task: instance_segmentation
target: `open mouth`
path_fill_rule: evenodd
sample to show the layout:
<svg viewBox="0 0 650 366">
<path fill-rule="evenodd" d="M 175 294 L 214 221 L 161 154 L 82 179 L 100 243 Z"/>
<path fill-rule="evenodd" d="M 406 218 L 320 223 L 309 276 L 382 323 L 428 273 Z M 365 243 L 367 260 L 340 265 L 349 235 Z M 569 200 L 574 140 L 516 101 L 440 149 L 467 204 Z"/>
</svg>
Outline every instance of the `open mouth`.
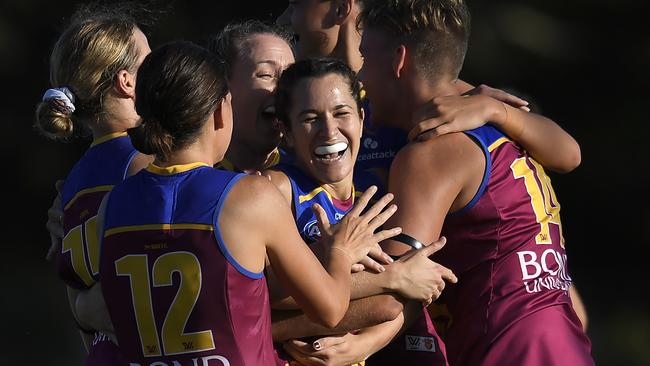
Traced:
<svg viewBox="0 0 650 366">
<path fill-rule="evenodd" d="M 348 144 L 344 142 L 340 142 L 330 145 L 323 145 L 317 146 L 314 150 L 314 154 L 317 160 L 327 163 L 336 161 L 340 160 L 345 153 L 348 149 Z"/>
</svg>

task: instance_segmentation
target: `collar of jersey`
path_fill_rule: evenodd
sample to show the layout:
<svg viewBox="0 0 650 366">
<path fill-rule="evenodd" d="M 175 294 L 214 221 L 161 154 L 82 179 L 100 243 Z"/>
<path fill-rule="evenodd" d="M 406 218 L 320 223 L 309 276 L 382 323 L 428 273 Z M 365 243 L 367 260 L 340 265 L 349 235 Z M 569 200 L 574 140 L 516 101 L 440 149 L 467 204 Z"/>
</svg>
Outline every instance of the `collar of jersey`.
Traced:
<svg viewBox="0 0 650 366">
<path fill-rule="evenodd" d="M 127 136 L 127 132 L 115 132 L 117 133 L 113 133 L 105 135 L 96 139 L 92 142 L 91 147 L 94 146 L 98 145 L 107 141 L 120 137 Z"/>
<path fill-rule="evenodd" d="M 194 163 L 184 164 L 168 166 L 169 167 L 161 167 L 151 163 L 146 168 L 149 172 L 160 175 L 172 175 L 181 173 L 189 171 L 196 168 L 205 166 L 210 167 L 211 166 L 207 164 L 202 162 L 196 162 Z"/>
</svg>

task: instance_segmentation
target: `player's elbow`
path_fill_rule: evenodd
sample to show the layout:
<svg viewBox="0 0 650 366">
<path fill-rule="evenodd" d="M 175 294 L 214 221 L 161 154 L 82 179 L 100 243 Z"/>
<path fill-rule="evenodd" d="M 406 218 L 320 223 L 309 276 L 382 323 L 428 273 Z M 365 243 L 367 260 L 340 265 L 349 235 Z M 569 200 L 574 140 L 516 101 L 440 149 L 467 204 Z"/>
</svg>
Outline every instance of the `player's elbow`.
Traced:
<svg viewBox="0 0 650 366">
<path fill-rule="evenodd" d="M 393 296 L 389 295 L 382 295 L 382 300 L 375 309 L 374 313 L 375 317 L 374 321 L 378 324 L 385 322 L 391 321 L 396 319 L 399 315 L 403 311 L 404 307 L 403 303 L 401 302 Z"/>
<path fill-rule="evenodd" d="M 570 172 L 577 168 L 581 163 L 581 150 L 579 144 L 573 140 L 573 144 L 564 152 L 562 161 L 554 169 L 556 172 L 565 174 Z"/>
</svg>

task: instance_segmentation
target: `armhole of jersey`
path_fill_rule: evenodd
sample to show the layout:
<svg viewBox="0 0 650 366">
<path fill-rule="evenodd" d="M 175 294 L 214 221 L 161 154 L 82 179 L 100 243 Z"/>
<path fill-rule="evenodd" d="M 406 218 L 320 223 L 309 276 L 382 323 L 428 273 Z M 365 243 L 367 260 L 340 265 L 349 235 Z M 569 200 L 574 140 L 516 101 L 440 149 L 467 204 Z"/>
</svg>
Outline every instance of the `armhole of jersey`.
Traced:
<svg viewBox="0 0 650 366">
<path fill-rule="evenodd" d="M 292 208 L 292 212 L 294 216 L 294 221 L 296 221 L 299 216 L 299 210 L 300 206 L 299 199 L 300 196 L 298 191 L 297 182 L 293 181 L 295 180 L 285 172 L 283 172 L 288 179 L 290 183 L 291 187 L 291 191 L 292 197 L 291 196 Z"/>
<path fill-rule="evenodd" d="M 133 149 L 133 150 L 129 156 L 128 156 L 122 180 L 123 179 L 124 181 L 127 177 L 132 163 L 135 157 L 138 153 L 139 152 L 135 149 Z"/>
<path fill-rule="evenodd" d="M 98 263 L 101 263 L 101 259 L 103 247 L 105 232 L 106 232 L 107 214 L 109 210 L 111 198 L 111 191 L 108 191 L 102 200 L 106 199 L 106 204 L 104 208 L 105 209 L 103 213 L 101 225 L 101 234 L 98 238 L 99 243 L 98 244 L 98 252 L 99 250 L 98 259 Z M 100 282 L 100 278 L 101 272 L 98 271 L 97 275 L 92 276 L 96 282 Z M 102 214 L 101 209 L 101 203 L 99 212 L 98 210 L 98 215 Z"/>
<path fill-rule="evenodd" d="M 242 177 L 246 176 L 246 174 L 240 173 L 233 177 L 224 189 L 218 202 L 213 215 L 213 219 L 214 235 L 220 250 L 228 262 L 234 267 L 243 275 L 252 279 L 260 279 L 264 277 L 264 272 L 253 272 L 248 270 L 236 261 L 226 246 L 221 234 L 219 226 L 219 220 L 222 208 L 229 193 L 232 188 Z"/>
<path fill-rule="evenodd" d="M 488 183 L 490 177 L 491 171 L 491 156 L 487 146 L 483 141 L 480 136 L 473 131 L 464 131 L 465 134 L 475 143 L 480 147 L 483 152 L 485 159 L 485 168 L 482 181 L 476 193 L 469 203 L 462 208 L 454 212 L 448 214 L 450 217 L 462 215 L 468 211 L 477 203 L 484 193 Z"/>
</svg>

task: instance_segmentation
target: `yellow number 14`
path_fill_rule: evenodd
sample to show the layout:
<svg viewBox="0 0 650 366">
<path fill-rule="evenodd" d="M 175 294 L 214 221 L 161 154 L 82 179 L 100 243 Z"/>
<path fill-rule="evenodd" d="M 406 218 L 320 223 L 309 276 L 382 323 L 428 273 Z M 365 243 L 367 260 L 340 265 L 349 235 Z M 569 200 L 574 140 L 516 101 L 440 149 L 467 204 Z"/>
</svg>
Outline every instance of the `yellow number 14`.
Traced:
<svg viewBox="0 0 650 366">
<path fill-rule="evenodd" d="M 523 157 L 515 160 L 510 166 L 513 172 L 515 180 L 523 178 L 527 192 L 531 199 L 531 204 L 536 217 L 536 221 L 540 226 L 540 231 L 536 236 L 536 244 L 552 244 L 550 233 L 549 224 L 554 224 L 558 225 L 560 234 L 561 246 L 564 247 L 564 240 L 561 222 L 559 214 L 560 207 L 554 191 L 551 184 L 550 178 L 546 175 L 542 166 L 534 160 Z M 536 173 L 531 169 L 527 162 L 530 162 L 535 168 Z"/>
</svg>

